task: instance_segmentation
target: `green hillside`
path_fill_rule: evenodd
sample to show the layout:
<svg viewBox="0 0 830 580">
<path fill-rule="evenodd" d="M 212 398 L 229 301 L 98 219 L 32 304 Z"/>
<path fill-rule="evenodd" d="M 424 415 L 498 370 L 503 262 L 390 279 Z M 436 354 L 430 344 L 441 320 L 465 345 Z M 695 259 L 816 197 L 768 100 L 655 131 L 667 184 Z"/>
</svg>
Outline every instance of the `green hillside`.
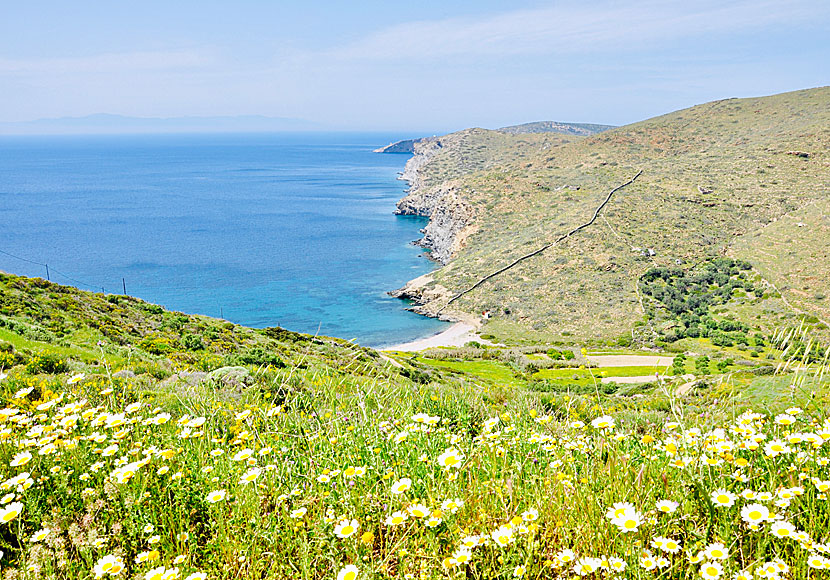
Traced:
<svg viewBox="0 0 830 580">
<path fill-rule="evenodd" d="M 719 102 L 588 137 L 467 131 L 447 137 L 423 170 L 422 182 L 464 193 L 477 222 L 459 255 L 435 273 L 433 308 L 484 275 L 589 220 L 609 192 L 642 170 L 638 179 L 612 196 L 597 220 L 562 243 L 522 262 L 452 303 L 458 316 L 490 309 L 481 342 L 417 352 L 378 352 L 335 338 L 311 336 L 280 328 L 250 329 L 223 320 L 174 312 L 132 297 L 91 293 L 37 279 L 0 273 L 0 529 L 0 573 L 4 579 L 121 578 L 135 580 L 329 579 L 334 580 L 576 578 L 811 578 L 830 565 L 826 545 L 830 452 L 830 353 L 825 322 L 828 90 L 820 89 L 761 99 Z"/>
<path fill-rule="evenodd" d="M 468 577 L 475 579 L 562 576 L 616 569 L 620 578 L 637 578 L 655 568 L 688 580 L 714 561 L 731 573 L 787 565 L 795 578 L 807 578 L 812 565 L 824 563 L 811 544 L 773 535 L 785 524 L 812 538 L 823 536 L 830 513 L 823 491 L 830 396 L 828 353 L 803 332 L 777 333 L 745 349 L 698 338 L 696 354 L 669 356 L 670 366 L 636 352 L 594 352 L 552 347 L 468 347 L 383 355 L 339 340 L 298 334 L 278 328 L 256 330 L 205 317 L 172 312 L 133 298 L 89 293 L 39 280 L 2 274 L 0 284 L 0 463 L 3 467 L 0 545 L 4 578 L 63 579 L 116 577 L 142 580 L 267 579 L 367 579 Z M 764 510 L 772 497 L 781 519 L 747 528 L 746 507 Z M 684 278 L 651 276 L 648 291 L 677 285 Z M 725 559 L 705 559 L 696 553 L 728 549 Z M 626 359 L 628 366 L 604 366 L 609 354 Z M 619 501 L 631 504 L 611 518 L 606 511 Z M 770 445 L 800 451 L 772 453 Z"/>
<path fill-rule="evenodd" d="M 643 170 L 636 182 L 616 193 L 594 224 L 554 247 L 487 282 L 442 311 L 461 316 L 489 311 L 493 314 L 482 332 L 507 340 L 625 340 L 625 336 L 646 344 L 666 334 L 649 320 L 647 303 L 638 292 L 639 280 L 649 269 L 672 267 L 688 269 L 724 254 L 750 262 L 759 292 L 745 301 L 762 315 L 752 325 L 763 329 L 781 323 L 781 315 L 806 313 L 816 325 L 827 319 L 828 267 L 821 248 L 829 247 L 824 209 L 830 191 L 827 150 L 830 139 L 830 88 L 819 88 L 767 97 L 713 102 L 583 138 L 493 134 L 481 130 L 463 133 L 463 150 L 477 152 L 476 163 L 458 163 L 461 152 L 448 145 L 420 170 L 428 187 L 439 187 L 449 175 L 475 215 L 474 229 L 452 261 L 435 273 L 433 282 L 426 287 L 425 312 L 442 310 L 449 298 L 500 267 L 588 221 L 608 192 Z M 786 312 L 778 314 L 781 291 Z M 782 251 L 786 245 L 786 259 L 772 258 Z"/>
</svg>

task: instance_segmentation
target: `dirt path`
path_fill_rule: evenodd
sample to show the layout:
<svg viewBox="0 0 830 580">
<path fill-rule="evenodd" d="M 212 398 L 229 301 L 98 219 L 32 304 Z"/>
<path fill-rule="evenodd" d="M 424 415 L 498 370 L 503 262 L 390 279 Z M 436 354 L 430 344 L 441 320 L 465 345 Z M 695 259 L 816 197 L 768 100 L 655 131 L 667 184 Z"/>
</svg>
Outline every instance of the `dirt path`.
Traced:
<svg viewBox="0 0 830 580">
<path fill-rule="evenodd" d="M 591 362 L 596 363 L 598 367 L 644 366 L 658 366 L 667 367 L 673 364 L 673 357 L 669 356 L 633 355 L 587 355 L 587 360 Z"/>
</svg>

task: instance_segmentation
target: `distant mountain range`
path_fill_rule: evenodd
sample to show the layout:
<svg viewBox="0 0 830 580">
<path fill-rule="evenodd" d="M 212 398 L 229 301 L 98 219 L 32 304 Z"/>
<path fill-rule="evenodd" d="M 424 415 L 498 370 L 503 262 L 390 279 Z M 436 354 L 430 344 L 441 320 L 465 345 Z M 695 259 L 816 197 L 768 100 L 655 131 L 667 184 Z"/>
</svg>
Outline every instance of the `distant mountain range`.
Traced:
<svg viewBox="0 0 830 580">
<path fill-rule="evenodd" d="M 537 121 L 500 128 L 498 131 L 513 134 L 540 133 L 559 133 L 563 134 L 587 136 L 616 128 L 615 126 L 609 125 L 581 123 L 565 123 L 553 121 Z"/>
<path fill-rule="evenodd" d="M 568 123 L 552 121 L 539 121 L 504 127 L 496 130 L 500 132 L 515 135 L 521 134 L 554 133 L 567 135 L 586 136 L 592 135 L 615 128 L 614 126 L 607 125 L 580 123 Z M 375 153 L 402 153 L 413 154 L 416 144 L 430 141 L 441 142 L 438 136 L 414 139 L 402 140 L 374 150 Z"/>
<path fill-rule="evenodd" d="M 300 119 L 252 115 L 230 116 L 195 116 L 160 118 L 154 117 L 139 117 L 102 113 L 78 117 L 45 118 L 31 121 L 13 122 L 0 122 L 0 134 L 12 135 L 17 134 L 104 134 L 127 133 L 170 133 L 213 132 L 254 132 L 299 131 L 319 128 L 315 123 Z"/>
</svg>

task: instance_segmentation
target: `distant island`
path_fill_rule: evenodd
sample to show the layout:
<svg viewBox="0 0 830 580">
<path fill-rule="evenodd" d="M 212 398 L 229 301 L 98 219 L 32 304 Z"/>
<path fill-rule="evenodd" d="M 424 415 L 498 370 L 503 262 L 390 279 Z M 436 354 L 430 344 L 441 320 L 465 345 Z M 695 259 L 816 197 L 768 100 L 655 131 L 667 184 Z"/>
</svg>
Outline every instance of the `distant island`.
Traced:
<svg viewBox="0 0 830 580">
<path fill-rule="evenodd" d="M 315 123 L 301 119 L 263 116 L 258 115 L 220 116 L 144 117 L 101 113 L 83 116 L 50 118 L 16 122 L 0 122 L 0 135 L 76 134 L 163 133 L 256 132 L 293 131 L 314 130 L 319 128 Z"/>
</svg>

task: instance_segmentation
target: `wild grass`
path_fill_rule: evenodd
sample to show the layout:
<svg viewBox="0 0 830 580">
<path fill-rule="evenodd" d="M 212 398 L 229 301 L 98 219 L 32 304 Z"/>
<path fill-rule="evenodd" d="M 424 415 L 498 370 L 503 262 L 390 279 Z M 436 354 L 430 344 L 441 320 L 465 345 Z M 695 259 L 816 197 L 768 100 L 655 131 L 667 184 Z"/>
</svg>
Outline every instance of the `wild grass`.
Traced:
<svg viewBox="0 0 830 580">
<path fill-rule="evenodd" d="M 830 426 L 821 402 L 827 397 L 826 360 L 799 365 L 796 373 L 764 387 L 771 391 L 754 401 L 764 412 L 750 413 L 732 394 L 728 378 L 688 400 L 657 389 L 638 399 L 587 395 L 546 399 L 493 375 L 485 381 L 434 382 L 426 386 L 390 377 L 372 377 L 357 365 L 354 375 L 320 368 L 263 369 L 239 397 L 225 397 L 222 384 L 206 382 L 184 391 L 144 376 L 117 380 L 107 371 L 82 375 L 31 375 L 16 367 L 0 383 L 3 400 L 0 460 L 6 467 L 0 536 L 8 578 L 76 578 L 89 576 L 135 578 L 334 578 L 356 572 L 358 578 L 530 578 L 569 577 L 675 578 L 724 577 L 809 578 L 828 564 L 823 555 L 830 516 L 827 502 Z M 424 361 L 434 366 L 465 365 L 465 372 L 484 372 L 475 365 L 501 365 L 492 361 Z"/>
</svg>

